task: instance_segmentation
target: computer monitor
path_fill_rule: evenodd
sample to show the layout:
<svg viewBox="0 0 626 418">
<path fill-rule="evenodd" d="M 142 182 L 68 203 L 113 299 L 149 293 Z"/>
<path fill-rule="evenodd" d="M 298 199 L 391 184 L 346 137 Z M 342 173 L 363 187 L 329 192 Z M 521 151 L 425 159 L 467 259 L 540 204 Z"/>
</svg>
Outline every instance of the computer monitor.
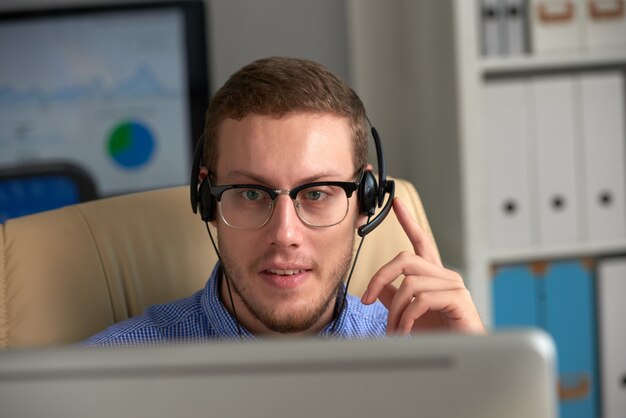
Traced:
<svg viewBox="0 0 626 418">
<path fill-rule="evenodd" d="M 201 417 L 301 417 L 470 418 L 555 418 L 559 414 L 556 407 L 555 352 L 551 338 L 540 331 L 517 331 L 483 336 L 452 334 L 421 335 L 411 338 L 357 341 L 335 340 L 276 340 L 247 343 L 220 343 L 115 349 L 63 348 L 0 352 L 0 407 L 3 416 L 16 418 L 61 417 Z"/>
<path fill-rule="evenodd" d="M 0 168 L 0 225 L 8 219 L 91 200 L 96 198 L 95 187 L 91 177 L 78 167 L 71 164 L 47 164 L 43 165 L 27 165 L 6 169 Z"/>
<path fill-rule="evenodd" d="M 209 96 L 204 4 L 202 0 L 169 1 L 160 2 L 104 2 L 100 5 L 0 12 L 0 168 L 6 169 L 26 164 L 69 163 L 76 165 L 91 175 L 100 196 L 105 196 L 187 183 L 194 143 L 200 135 Z"/>
</svg>

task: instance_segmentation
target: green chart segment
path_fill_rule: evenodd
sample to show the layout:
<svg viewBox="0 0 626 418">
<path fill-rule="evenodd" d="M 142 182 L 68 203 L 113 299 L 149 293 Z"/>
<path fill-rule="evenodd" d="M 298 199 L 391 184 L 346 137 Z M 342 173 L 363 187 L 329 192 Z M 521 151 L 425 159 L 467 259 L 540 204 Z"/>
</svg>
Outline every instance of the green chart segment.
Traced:
<svg viewBox="0 0 626 418">
<path fill-rule="evenodd" d="M 107 142 L 107 152 L 112 161 L 122 168 L 129 169 L 138 169 L 148 164 L 154 155 L 155 151 L 155 140 L 153 135 L 145 125 L 136 121 L 124 121 L 114 127 L 109 136 Z"/>
</svg>

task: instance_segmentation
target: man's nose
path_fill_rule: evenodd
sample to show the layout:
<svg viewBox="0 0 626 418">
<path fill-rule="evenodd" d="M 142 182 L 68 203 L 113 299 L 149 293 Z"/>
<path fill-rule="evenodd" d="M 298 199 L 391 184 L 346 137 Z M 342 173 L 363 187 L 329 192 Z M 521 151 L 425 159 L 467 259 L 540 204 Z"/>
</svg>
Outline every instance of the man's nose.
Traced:
<svg viewBox="0 0 626 418">
<path fill-rule="evenodd" d="M 304 225 L 297 214 L 294 202 L 288 195 L 280 195 L 275 199 L 273 214 L 267 225 L 268 229 L 268 235 L 272 243 L 278 245 L 287 247 L 290 246 L 299 246 L 301 237 L 301 229 Z"/>
</svg>

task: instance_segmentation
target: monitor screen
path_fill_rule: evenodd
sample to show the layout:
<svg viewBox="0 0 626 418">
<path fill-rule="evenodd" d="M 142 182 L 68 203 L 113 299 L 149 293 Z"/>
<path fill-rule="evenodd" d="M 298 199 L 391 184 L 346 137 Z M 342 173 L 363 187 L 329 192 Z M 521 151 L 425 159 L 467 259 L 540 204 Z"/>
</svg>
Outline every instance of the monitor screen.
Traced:
<svg viewBox="0 0 626 418">
<path fill-rule="evenodd" d="M 99 196 L 103 196 L 183 184 L 188 182 L 194 139 L 199 137 L 208 100 L 208 76 L 203 1 L 190 1 L 127 4 L 0 13 L 0 156 L 0 169 L 25 165 L 44 167 L 48 164 L 68 163 L 79 167 L 91 176 Z"/>
<path fill-rule="evenodd" d="M 461 417 L 554 418 L 559 414 L 556 406 L 555 349 L 549 335 L 536 331 L 520 331 L 482 336 L 455 334 L 427 334 L 409 338 L 374 340 L 278 340 L 243 343 L 210 342 L 192 345 L 152 346 L 117 349 L 95 349 L 76 347 L 0 352 L 0 403 L 4 415 L 16 418 L 59 417 L 195 417 L 330 417 L 440 418 Z"/>
</svg>

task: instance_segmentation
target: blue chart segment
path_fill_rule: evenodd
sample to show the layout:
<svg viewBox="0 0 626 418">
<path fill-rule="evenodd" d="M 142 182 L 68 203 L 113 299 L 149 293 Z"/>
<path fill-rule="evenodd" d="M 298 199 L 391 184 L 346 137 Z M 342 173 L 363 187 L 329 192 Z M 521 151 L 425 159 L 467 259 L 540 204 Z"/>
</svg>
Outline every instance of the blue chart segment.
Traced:
<svg viewBox="0 0 626 418">
<path fill-rule="evenodd" d="M 138 169 L 148 164 L 154 154 L 155 148 L 155 143 L 154 136 L 146 126 L 136 121 L 126 121 L 117 125 L 112 131 L 107 140 L 107 148 L 109 157 L 119 166 L 126 169 Z"/>
</svg>

